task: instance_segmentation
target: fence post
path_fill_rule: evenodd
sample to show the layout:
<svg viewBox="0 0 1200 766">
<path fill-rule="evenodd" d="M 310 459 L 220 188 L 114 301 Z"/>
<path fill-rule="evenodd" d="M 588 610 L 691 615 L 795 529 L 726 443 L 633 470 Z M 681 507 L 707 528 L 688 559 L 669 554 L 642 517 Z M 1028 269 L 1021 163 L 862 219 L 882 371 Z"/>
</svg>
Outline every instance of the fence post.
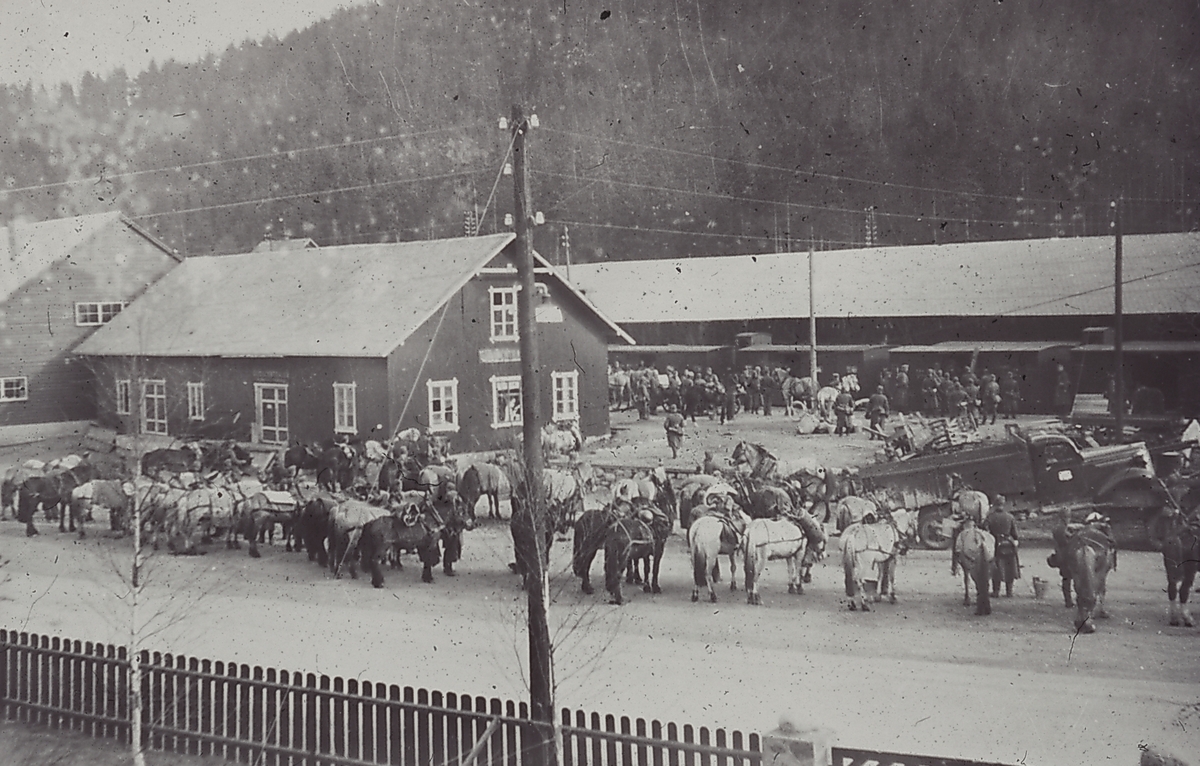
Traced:
<svg viewBox="0 0 1200 766">
<path fill-rule="evenodd" d="M 798 726 L 786 718 L 782 718 L 777 729 L 762 735 L 762 762 L 776 766 L 832 766 L 832 748 L 836 737 L 831 730 L 817 727 L 806 727 Z"/>
</svg>

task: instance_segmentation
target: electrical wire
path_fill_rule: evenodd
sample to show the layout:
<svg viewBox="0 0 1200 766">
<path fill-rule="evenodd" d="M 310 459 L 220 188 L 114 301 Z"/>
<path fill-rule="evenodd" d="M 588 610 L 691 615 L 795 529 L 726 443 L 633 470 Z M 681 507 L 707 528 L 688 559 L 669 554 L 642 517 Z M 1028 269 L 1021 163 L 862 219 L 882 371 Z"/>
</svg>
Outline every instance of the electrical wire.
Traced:
<svg viewBox="0 0 1200 766">
<path fill-rule="evenodd" d="M 501 166 L 488 198 L 478 218 L 481 223 L 484 220 L 502 177 L 509 158 L 511 156 L 516 137 L 516 131 L 514 130 L 505 154 L 501 161 Z M 477 235 L 481 234 L 482 230 L 482 226 L 477 226 Z"/>
<path fill-rule="evenodd" d="M 473 169 L 413 178 L 401 179 L 370 184 L 275 196 L 229 203 L 224 203 L 148 214 L 131 217 L 135 220 L 151 219 L 164 216 L 206 211 L 310 197 L 318 197 L 323 195 L 380 188 L 410 183 L 464 176 L 484 172 L 487 168 Z"/>
<path fill-rule="evenodd" d="M 275 151 L 246 156 L 213 160 L 112 174 L 104 174 L 82 178 L 11 188 L 0 188 L 0 193 L 11 193 L 41 190 L 60 186 L 87 183 L 99 183 L 112 180 L 166 172 L 179 172 L 201 167 L 274 158 L 291 159 L 293 155 L 333 149 L 345 148 L 386 141 L 400 140 L 434 134 L 469 129 L 479 125 L 466 125 L 453 127 L 433 129 L 412 133 L 379 137 L 307 147 Z"/>
<path fill-rule="evenodd" d="M 649 233 L 660 233 L 696 237 L 727 238 L 746 240 L 760 240 L 771 241 L 775 239 L 773 235 L 729 234 L 710 232 L 696 232 L 674 229 L 636 226 L 626 226 L 617 224 L 555 219 L 546 219 L 546 223 L 561 224 L 572 226 L 591 227 L 613 229 Z M 862 242 L 855 242 L 836 240 L 825 238 L 822 242 L 855 246 L 861 246 Z"/>
<path fill-rule="evenodd" d="M 686 156 L 711 162 L 715 161 L 750 168 L 769 170 L 824 179 L 948 195 L 1023 202 L 1063 203 L 1063 199 L 1031 197 L 1022 195 L 1005 195 L 930 187 L 886 181 L 880 181 L 820 172 L 810 169 L 806 170 L 738 160 L 695 152 L 648 145 L 616 138 L 609 138 L 544 126 L 542 130 L 592 141 L 611 143 L 646 150 Z M 1176 200 L 1148 198 L 1138 198 L 1134 199 L 1129 201 L 1176 203 Z M 1070 200 L 1074 204 L 1107 207 L 1109 202 L 1093 202 Z"/>
</svg>

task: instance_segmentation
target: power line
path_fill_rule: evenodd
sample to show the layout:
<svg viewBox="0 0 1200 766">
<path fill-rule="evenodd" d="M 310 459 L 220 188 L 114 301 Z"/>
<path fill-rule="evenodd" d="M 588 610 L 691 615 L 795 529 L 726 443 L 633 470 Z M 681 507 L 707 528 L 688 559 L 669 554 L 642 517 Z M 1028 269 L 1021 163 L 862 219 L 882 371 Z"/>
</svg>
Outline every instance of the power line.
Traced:
<svg viewBox="0 0 1200 766">
<path fill-rule="evenodd" d="M 621 181 L 609 178 L 591 178 L 592 182 L 599 182 L 670 193 L 708 197 L 767 205 L 777 205 L 819 211 L 863 215 L 863 210 L 785 201 L 745 197 L 732 194 L 672 188 L 634 182 Z M 1004 221 L 970 218 L 960 218 L 922 214 L 895 213 L 876 210 L 874 215 L 918 221 L 942 221 L 958 223 L 972 223 L 1011 226 L 1012 221 Z M 571 179 L 576 179 L 573 175 L 548 171 L 530 171 L 533 174 Z M 1026 225 L 1053 226 L 1058 225 L 1050 222 L 1031 222 Z"/>
<path fill-rule="evenodd" d="M 220 159 L 114 174 L 102 173 L 96 176 L 10 188 L 0 188 L 0 193 L 11 193 L 40 190 L 73 184 L 96 183 L 118 179 L 167 172 L 178 172 L 202 167 L 272 158 L 292 159 L 292 155 L 302 154 L 330 149 L 346 148 L 387 141 L 400 140 L 434 134 L 469 129 L 478 125 L 461 126 L 433 129 L 412 133 L 387 136 L 292 149 L 281 150 L 239 157 Z"/>
<path fill-rule="evenodd" d="M 147 214 L 133 217 L 134 220 L 150 219 L 163 216 L 206 211 L 310 197 L 318 197 L 322 195 L 381 188 L 389 186 L 470 175 L 485 172 L 490 168 L 478 168 L 476 169 L 368 184 L 269 197 L 229 203 L 225 203 Z"/>
<path fill-rule="evenodd" d="M 1067 300 L 1100 292 L 1105 292 L 1114 290 L 1114 284 L 1110 283 L 1099 287 L 1068 294 L 1058 296 L 1054 298 L 1007 311 L 995 316 L 1006 316 L 1027 311 Z M 1121 285 L 1127 285 L 1195 268 L 1200 267 L 1200 261 L 1193 262 L 1132 278 L 1122 280 Z"/>
<path fill-rule="evenodd" d="M 737 165 L 750 168 L 762 169 L 825 179 L 949 195 L 1024 202 L 1038 202 L 1056 204 L 1067 202 L 1074 204 L 1107 207 L 1108 202 L 1094 202 L 1033 197 L 1021 195 L 1005 195 L 930 187 L 886 181 L 880 181 L 820 172 L 811 169 L 807 170 L 750 162 L 696 152 L 649 145 L 619 139 L 598 136 L 544 126 L 543 130 L 593 141 L 610 143 L 648 150 Z M 1175 199 L 1137 198 L 1142 202 L 1177 203 Z"/>
<path fill-rule="evenodd" d="M 774 239 L 772 235 L 732 234 L 709 232 L 696 232 L 676 229 L 634 226 L 628 226 L 616 224 L 546 218 L 547 223 L 561 224 L 572 226 L 603 228 L 648 233 L 658 233 L 697 237 L 760 240 L 770 241 Z M 821 240 L 827 243 L 855 246 L 861 243 L 829 239 Z"/>
</svg>

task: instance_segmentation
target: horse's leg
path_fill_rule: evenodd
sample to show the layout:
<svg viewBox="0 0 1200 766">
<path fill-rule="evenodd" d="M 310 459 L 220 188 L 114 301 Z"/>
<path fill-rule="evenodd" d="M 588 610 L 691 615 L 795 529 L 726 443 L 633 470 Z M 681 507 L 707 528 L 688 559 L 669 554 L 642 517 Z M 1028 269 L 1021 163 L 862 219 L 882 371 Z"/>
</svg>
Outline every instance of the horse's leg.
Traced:
<svg viewBox="0 0 1200 766">
<path fill-rule="evenodd" d="M 653 567 L 653 583 L 651 589 L 652 594 L 661 594 L 661 589 L 659 583 L 659 576 L 660 566 L 665 547 L 665 540 L 657 542 L 654 550 Z"/>
<path fill-rule="evenodd" d="M 1095 593 L 1096 603 L 1092 613 L 1094 617 L 1102 619 L 1108 619 L 1109 615 L 1105 607 L 1106 587 L 1107 572 L 1100 574 L 1098 572 L 1099 581 L 1097 584 Z"/>
<path fill-rule="evenodd" d="M 987 562 L 981 558 L 977 564 L 975 573 L 977 600 L 977 605 L 975 614 L 982 616 L 990 615 L 991 611 L 989 584 L 989 567 Z"/>
<path fill-rule="evenodd" d="M 964 595 L 963 606 L 971 606 L 970 589 L 971 572 L 969 567 L 963 566 L 962 571 Z"/>
<path fill-rule="evenodd" d="M 1180 567 L 1173 562 L 1164 550 L 1163 558 L 1167 582 L 1168 612 L 1169 625 L 1178 627 L 1181 623 L 1181 617 L 1177 603 L 1177 596 L 1184 600 L 1179 587 L 1180 573 Z"/>
<path fill-rule="evenodd" d="M 730 573 L 730 591 L 734 593 L 737 589 L 736 584 L 736 555 L 737 551 L 736 550 L 729 553 Z"/>
<path fill-rule="evenodd" d="M 789 585 L 789 594 L 803 595 L 803 583 L 801 573 L 801 563 L 800 559 L 803 554 L 803 548 L 800 548 L 790 557 L 786 560 Z"/>
</svg>

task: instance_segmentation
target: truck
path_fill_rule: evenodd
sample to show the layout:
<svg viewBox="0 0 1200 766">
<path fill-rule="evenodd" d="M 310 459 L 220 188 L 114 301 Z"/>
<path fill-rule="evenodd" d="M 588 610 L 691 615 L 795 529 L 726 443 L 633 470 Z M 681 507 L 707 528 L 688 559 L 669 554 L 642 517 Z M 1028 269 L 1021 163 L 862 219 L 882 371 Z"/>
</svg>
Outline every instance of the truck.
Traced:
<svg viewBox="0 0 1200 766">
<path fill-rule="evenodd" d="M 969 488 L 984 492 L 990 497 L 1003 494 L 1015 515 L 1063 513 L 1076 520 L 1094 509 L 1109 516 L 1117 542 L 1124 547 L 1145 547 L 1149 541 L 1148 522 L 1168 501 L 1165 489 L 1156 477 L 1150 453 L 1144 442 L 1098 447 L 1082 447 L 1065 433 L 1050 431 L 1027 434 L 1011 425 L 1004 441 L 966 445 L 954 450 L 861 467 L 857 473 L 864 490 L 902 498 L 905 507 L 918 513 L 917 533 L 920 543 L 927 548 L 944 549 L 950 546 L 952 478 L 956 473 Z"/>
</svg>

